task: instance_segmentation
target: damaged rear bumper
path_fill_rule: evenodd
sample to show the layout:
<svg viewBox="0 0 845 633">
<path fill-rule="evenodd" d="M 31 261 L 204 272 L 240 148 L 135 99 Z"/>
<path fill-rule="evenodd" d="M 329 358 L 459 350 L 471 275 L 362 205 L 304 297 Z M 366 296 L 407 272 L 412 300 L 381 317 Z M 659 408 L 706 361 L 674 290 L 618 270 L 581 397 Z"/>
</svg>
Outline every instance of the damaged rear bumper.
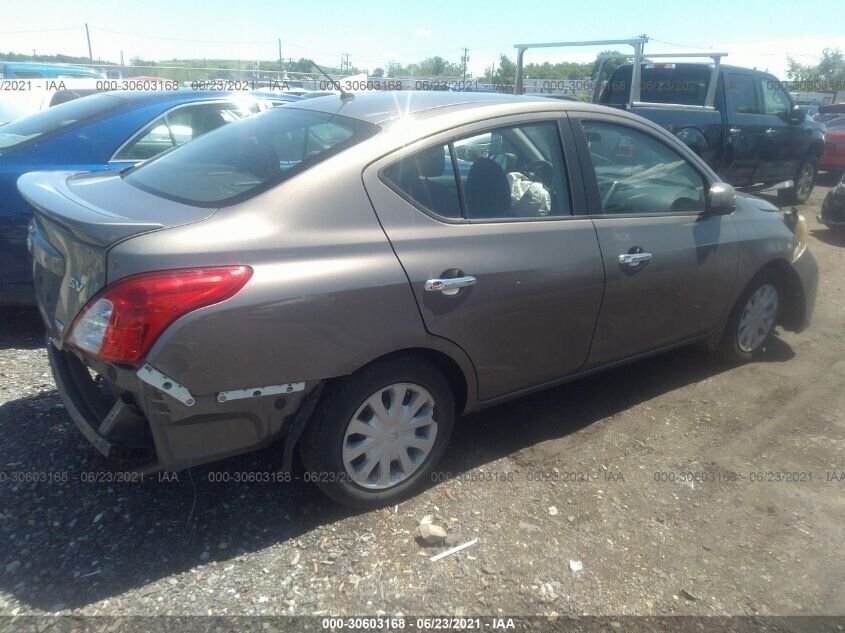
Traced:
<svg viewBox="0 0 845 633">
<path fill-rule="evenodd" d="M 175 471 L 261 448 L 280 438 L 288 438 L 291 449 L 311 411 L 321 387 L 320 382 L 298 383 L 216 394 L 195 395 L 148 365 L 138 369 L 84 358 L 69 350 L 61 350 L 51 340 L 48 344 L 49 358 L 56 384 L 69 414 L 86 439 L 103 455 L 113 458 L 139 460 L 144 471 L 166 470 Z M 291 450 L 286 445 L 284 468 L 290 467 Z M 92 374 L 104 377 L 95 381 Z"/>
</svg>

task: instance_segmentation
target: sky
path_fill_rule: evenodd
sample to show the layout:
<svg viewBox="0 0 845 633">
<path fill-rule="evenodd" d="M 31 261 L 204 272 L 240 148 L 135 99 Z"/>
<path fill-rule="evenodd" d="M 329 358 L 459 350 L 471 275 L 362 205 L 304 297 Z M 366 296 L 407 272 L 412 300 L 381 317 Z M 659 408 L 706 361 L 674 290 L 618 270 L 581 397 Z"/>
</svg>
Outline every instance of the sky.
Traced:
<svg viewBox="0 0 845 633">
<path fill-rule="evenodd" d="M 778 0 L 742 2 L 736 0 L 623 2 L 545 2 L 489 0 L 474 3 L 434 0 L 423 2 L 331 0 L 296 2 L 264 0 L 182 0 L 131 2 L 92 0 L 58 2 L 1 0 L 6 5 L 0 13 L 0 52 L 88 55 L 83 23 L 88 23 L 94 57 L 118 62 L 122 50 L 126 61 L 135 56 L 159 61 L 174 58 L 278 59 L 278 38 L 282 39 L 282 57 L 310 57 L 322 64 L 338 66 L 344 52 L 355 67 L 372 69 L 396 61 L 406 64 L 436 55 L 458 63 L 464 47 L 469 48 L 469 71 L 479 75 L 503 53 L 514 59 L 516 43 L 628 38 L 644 33 L 652 39 L 645 52 L 714 51 L 730 53 L 724 63 L 767 70 L 784 80 L 788 55 L 803 63 L 815 63 L 824 47 L 845 49 L 845 34 L 838 0 Z M 526 62 L 590 61 L 602 47 L 585 49 L 543 49 L 526 53 Z"/>
</svg>

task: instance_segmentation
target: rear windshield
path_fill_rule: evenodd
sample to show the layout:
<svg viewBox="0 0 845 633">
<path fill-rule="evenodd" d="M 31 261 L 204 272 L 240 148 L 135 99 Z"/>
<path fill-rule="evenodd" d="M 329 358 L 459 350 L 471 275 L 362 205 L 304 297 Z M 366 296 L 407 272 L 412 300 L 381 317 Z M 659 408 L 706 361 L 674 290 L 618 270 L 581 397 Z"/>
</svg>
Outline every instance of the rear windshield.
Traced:
<svg viewBox="0 0 845 633">
<path fill-rule="evenodd" d="M 641 73 L 641 88 L 640 101 L 654 103 L 703 106 L 712 73 L 712 69 L 707 65 L 693 64 L 664 64 L 656 65 L 644 64 Z M 628 65 L 616 69 L 612 74 L 601 95 L 600 103 L 612 105 L 626 105 L 629 98 L 632 66 Z"/>
<path fill-rule="evenodd" d="M 126 103 L 123 99 L 112 96 L 98 94 L 67 102 L 7 124 L 0 127 L 0 151 L 12 149 L 35 140 L 49 134 L 55 133 L 73 125 L 96 117 L 119 108 Z"/>
<path fill-rule="evenodd" d="M 183 203 L 211 207 L 223 206 L 244 200 L 269 188 L 376 133 L 379 128 L 372 124 L 327 113 L 295 109 L 287 107 L 274 109 L 219 129 L 164 154 L 127 172 L 124 177 L 127 182 L 150 193 Z"/>
</svg>

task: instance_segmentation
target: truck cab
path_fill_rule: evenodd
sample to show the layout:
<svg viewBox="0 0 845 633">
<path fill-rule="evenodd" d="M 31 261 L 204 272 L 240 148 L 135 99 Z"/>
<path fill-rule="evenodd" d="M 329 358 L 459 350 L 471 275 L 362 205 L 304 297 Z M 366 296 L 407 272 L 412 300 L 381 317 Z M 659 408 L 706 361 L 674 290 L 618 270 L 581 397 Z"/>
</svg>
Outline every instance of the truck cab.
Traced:
<svg viewBox="0 0 845 633">
<path fill-rule="evenodd" d="M 679 137 L 698 154 L 725 180 L 736 187 L 746 189 L 776 188 L 780 197 L 792 202 L 804 202 L 811 194 L 824 144 L 823 127 L 806 117 L 806 111 L 794 105 L 783 83 L 771 74 L 755 70 L 726 65 L 702 63 L 645 63 L 641 65 L 640 100 L 630 102 L 632 64 L 620 65 L 611 73 L 598 98 L 599 103 L 629 110 L 659 124 Z M 715 77 L 715 90 L 710 89 Z"/>
</svg>

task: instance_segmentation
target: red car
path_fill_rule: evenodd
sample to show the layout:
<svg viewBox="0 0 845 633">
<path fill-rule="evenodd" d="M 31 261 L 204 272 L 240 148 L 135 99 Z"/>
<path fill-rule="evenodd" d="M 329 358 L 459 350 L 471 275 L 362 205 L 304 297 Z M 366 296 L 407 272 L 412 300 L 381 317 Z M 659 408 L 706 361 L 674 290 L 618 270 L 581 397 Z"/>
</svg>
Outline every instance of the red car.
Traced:
<svg viewBox="0 0 845 633">
<path fill-rule="evenodd" d="M 820 160 L 819 169 L 840 176 L 845 172 L 845 103 L 840 103 L 820 107 L 815 120 L 826 125 L 825 137 L 826 137 L 824 153 Z"/>
</svg>

